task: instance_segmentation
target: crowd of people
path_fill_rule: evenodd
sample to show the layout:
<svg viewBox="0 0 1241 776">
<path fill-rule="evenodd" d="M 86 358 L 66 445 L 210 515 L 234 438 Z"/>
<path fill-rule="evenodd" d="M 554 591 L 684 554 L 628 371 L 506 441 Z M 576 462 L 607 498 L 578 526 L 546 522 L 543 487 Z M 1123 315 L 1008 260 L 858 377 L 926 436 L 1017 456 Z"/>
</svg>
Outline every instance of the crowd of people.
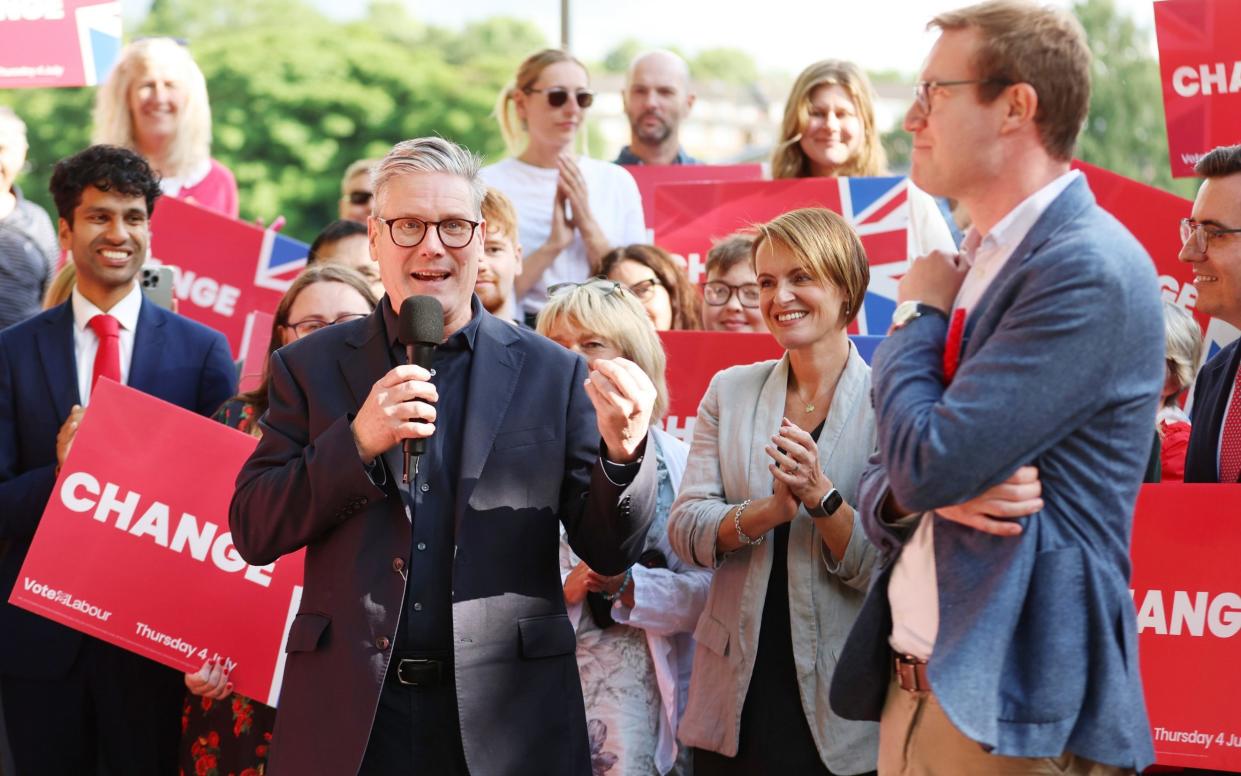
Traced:
<svg viewBox="0 0 1241 776">
<path fill-rule="evenodd" d="M 1135 773 L 1155 760 L 1138 673 L 1128 554 L 1133 508 L 1142 481 L 1237 482 L 1241 471 L 1241 353 L 1234 342 L 1198 371 L 1203 333 L 1190 313 L 1161 299 L 1149 255 L 1095 203 L 1083 175 L 1068 167 L 1090 98 L 1089 48 L 1069 15 L 1015 0 L 992 0 L 934 17 L 938 32 L 903 124 L 913 138 L 908 253 L 891 330 L 867 365 L 847 335 L 871 279 L 866 251 L 851 224 L 826 208 L 797 209 L 716 241 L 699 287 L 676 257 L 647 240 L 640 193 L 622 164 L 693 164 L 677 133 L 695 103 L 685 62 L 668 51 L 645 52 L 629 66 L 623 98 L 633 132 L 615 164 L 579 154 L 582 126 L 595 97 L 585 65 L 553 48 L 526 57 L 495 108 L 511 156 L 488 166 L 449 139 L 413 138 L 343 171 L 338 220 L 325 226 L 275 312 L 262 384 L 242 394 L 224 336 L 146 300 L 135 279 L 148 256 L 149 219 L 162 195 L 238 216 L 235 178 L 211 156 L 208 87 L 184 44 L 161 38 L 132 42 L 96 96 L 94 145 L 57 163 L 51 182 L 56 224 L 14 185 L 26 150 L 22 119 L 0 107 L 0 588 L 6 601 L 99 377 L 112 378 L 260 439 L 237 480 L 229 520 L 236 551 L 257 566 L 306 547 L 304 595 L 289 632 L 279 711 L 235 693 L 229 666 L 215 660 L 186 675 L 0 602 L 0 704 L 16 773 L 233 774 L 794 774 Z M 769 169 L 772 178 L 887 175 L 868 79 L 855 63 L 825 59 L 804 69 L 791 90 Z M 1196 168 L 1205 180 L 1180 233 L 1202 312 L 1241 327 L 1241 145 L 1207 153 Z M 669 401 L 661 331 L 769 332 L 784 356 L 715 374 L 699 407 L 690 446 L 659 429 Z M 430 368 L 408 363 L 397 316 L 410 296 L 432 296 L 442 308 L 445 337 Z M 406 482 L 400 442 L 426 440 Z"/>
</svg>

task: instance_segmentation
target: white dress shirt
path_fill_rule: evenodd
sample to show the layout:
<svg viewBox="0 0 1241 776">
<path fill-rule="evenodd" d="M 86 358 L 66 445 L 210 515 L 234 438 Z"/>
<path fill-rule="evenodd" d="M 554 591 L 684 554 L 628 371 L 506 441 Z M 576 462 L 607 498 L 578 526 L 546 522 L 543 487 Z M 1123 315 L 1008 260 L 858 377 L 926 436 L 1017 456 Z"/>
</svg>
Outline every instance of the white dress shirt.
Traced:
<svg viewBox="0 0 1241 776">
<path fill-rule="evenodd" d="M 95 358 L 99 345 L 98 335 L 88 326 L 90 319 L 104 312 L 86 299 L 75 286 L 70 297 L 74 321 L 74 344 L 79 396 L 79 403 L 84 407 L 88 405 Z M 122 383 L 127 385 L 134 346 L 136 328 L 142 301 L 142 294 L 139 284 L 135 282 L 130 292 L 107 312 L 119 321 L 120 374 Z"/>
<path fill-rule="evenodd" d="M 893 627 L 889 642 L 895 652 L 923 659 L 930 658 L 938 630 L 939 618 L 936 564 L 931 513 L 925 513 L 912 537 L 905 545 L 892 570 L 888 591 Z M 972 226 L 962 244 L 961 257 L 970 267 L 955 300 L 954 309 L 965 309 L 968 316 L 993 280 L 1048 207 L 1082 173 L 1072 170 L 1060 176 L 1027 198 L 997 223 L 985 237 Z"/>
</svg>

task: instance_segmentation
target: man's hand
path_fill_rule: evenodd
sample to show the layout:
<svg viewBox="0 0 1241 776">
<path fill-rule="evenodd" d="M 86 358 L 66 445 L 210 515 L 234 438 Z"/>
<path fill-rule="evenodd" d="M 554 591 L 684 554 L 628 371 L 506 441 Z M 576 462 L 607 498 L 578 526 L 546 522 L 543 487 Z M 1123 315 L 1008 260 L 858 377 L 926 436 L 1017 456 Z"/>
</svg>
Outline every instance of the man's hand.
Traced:
<svg viewBox="0 0 1241 776">
<path fill-rule="evenodd" d="M 1032 514 L 1042 509 L 1041 484 L 1036 466 L 1025 466 L 1018 469 L 1012 476 L 965 503 L 935 510 L 940 516 L 983 532 L 1000 536 L 1016 536 L 1022 534 L 1023 527 L 1013 519 Z"/>
<path fill-rule="evenodd" d="M 69 453 L 79 425 L 84 414 L 84 408 L 75 404 L 71 409 L 70 413 L 62 425 L 58 432 L 56 444 L 57 462 L 58 469 L 63 465 Z"/>
<path fill-rule="evenodd" d="M 563 585 L 565 599 L 567 604 L 574 605 L 582 602 L 585 598 L 587 593 L 596 589 L 598 584 L 598 576 L 583 562 L 579 562 L 568 574 Z"/>
<path fill-rule="evenodd" d="M 435 431 L 437 389 L 429 381 L 431 375 L 427 370 L 416 365 L 401 365 L 394 368 L 375 383 L 352 423 L 351 428 L 358 452 L 363 462 L 368 464 L 404 439 L 430 437 Z"/>
<path fill-rule="evenodd" d="M 585 384 L 587 394 L 595 408 L 599 432 L 604 442 L 607 458 L 615 463 L 628 463 L 634 461 L 648 431 L 656 390 L 649 377 L 633 362 L 622 358 L 612 359 L 596 359 L 591 363 L 592 370 Z"/>
<path fill-rule="evenodd" d="M 193 695 L 219 700 L 227 697 L 233 692 L 233 685 L 229 680 L 229 670 L 224 667 L 221 660 L 207 660 L 201 669 L 195 674 L 185 673 L 185 685 Z"/>
<path fill-rule="evenodd" d="M 968 269 L 964 262 L 959 261 L 958 255 L 936 250 L 913 261 L 908 272 L 899 280 L 897 302 L 918 301 L 941 310 L 947 314 L 951 309 Z"/>
</svg>

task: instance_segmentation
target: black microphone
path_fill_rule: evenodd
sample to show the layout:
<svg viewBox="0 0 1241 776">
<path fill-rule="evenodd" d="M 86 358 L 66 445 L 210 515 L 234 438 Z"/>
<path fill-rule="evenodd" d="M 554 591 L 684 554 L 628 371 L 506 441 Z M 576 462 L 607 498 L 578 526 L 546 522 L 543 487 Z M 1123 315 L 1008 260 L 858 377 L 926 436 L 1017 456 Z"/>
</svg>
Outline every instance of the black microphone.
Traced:
<svg viewBox="0 0 1241 776">
<path fill-rule="evenodd" d="M 408 297 L 401 304 L 398 325 L 398 340 L 406 346 L 407 363 L 415 364 L 430 372 L 435 349 L 444 340 L 444 315 L 441 303 L 432 296 L 421 295 Z M 403 443 L 404 454 L 402 483 L 409 484 L 410 458 L 421 456 L 426 450 L 426 438 L 406 438 Z"/>
</svg>

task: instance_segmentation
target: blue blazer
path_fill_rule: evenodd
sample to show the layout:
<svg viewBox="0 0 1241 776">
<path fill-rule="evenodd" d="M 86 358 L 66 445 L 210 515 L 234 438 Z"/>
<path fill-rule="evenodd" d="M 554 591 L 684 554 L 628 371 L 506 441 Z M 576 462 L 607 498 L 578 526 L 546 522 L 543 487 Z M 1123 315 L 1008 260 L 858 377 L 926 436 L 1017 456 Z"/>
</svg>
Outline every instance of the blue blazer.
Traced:
<svg viewBox="0 0 1241 776">
<path fill-rule="evenodd" d="M 80 633 L 6 603 L 55 484 L 56 437 L 73 404 L 80 404 L 75 357 L 72 306 L 68 302 L 0 332 L 0 539 L 9 545 L 0 562 L 0 673 L 35 678 L 63 677 L 73 662 L 83 639 Z M 142 300 L 127 385 L 200 414 L 209 415 L 236 391 L 236 372 L 225 338 L 218 332 Z"/>
<path fill-rule="evenodd" d="M 567 615 L 558 561 L 561 524 L 576 553 L 601 574 L 618 574 L 638 560 L 655 510 L 658 478 L 651 443 L 632 483 L 623 488 L 610 482 L 599 463 L 600 446 L 594 409 L 582 385 L 588 374 L 585 360 L 539 335 L 492 317 L 475 302 L 479 323 L 471 365 L 453 515 L 452 608 L 454 669 L 464 755 L 471 773 L 570 776 L 590 772 L 590 750 L 572 626 Z M 250 563 L 265 564 L 305 546 L 305 587 L 286 642 L 287 659 L 268 773 L 275 774 L 355 774 L 362 762 L 392 651 L 406 587 L 405 569 L 411 562 L 411 525 L 398 490 L 399 462 L 379 487 L 370 480 L 359 458 L 349 424 L 377 381 L 392 368 L 381 309 L 365 319 L 336 325 L 277 351 L 271 359 L 270 407 L 260 422 L 263 437 L 238 476 L 229 521 L 238 552 Z"/>
<path fill-rule="evenodd" d="M 1188 483 L 1219 483 L 1218 458 L 1218 446 L 1225 411 L 1238 368 L 1241 364 L 1241 339 L 1226 346 L 1203 366 L 1195 382 L 1191 433 L 1186 456 L 1184 481 Z"/>
<path fill-rule="evenodd" d="M 946 321 L 923 316 L 879 345 L 872 365 L 880 451 L 861 479 L 861 508 L 865 530 L 883 554 L 882 566 L 840 657 L 831 693 L 832 706 L 847 719 L 879 719 L 891 673 L 889 572 L 916 521 L 894 526 L 879 519 L 888 492 L 907 508 L 919 512 L 968 500 L 1028 463 L 1039 467 L 1045 509 L 1025 520 L 1019 538 L 994 537 L 933 515 L 940 621 L 929 669 L 930 682 L 946 714 L 961 732 L 998 755 L 1039 757 L 1071 752 L 1097 761 L 1140 770 L 1154 759 L 1138 669 L 1135 612 L 1129 593 L 1129 550 L 1133 509 L 1146 464 L 1164 370 L 1162 314 L 1153 264 L 1131 234 L 1097 206 L 1084 180 L 1076 180 L 1050 205 L 993 281 L 968 320 L 959 372 L 947 389 L 941 380 Z"/>
</svg>

